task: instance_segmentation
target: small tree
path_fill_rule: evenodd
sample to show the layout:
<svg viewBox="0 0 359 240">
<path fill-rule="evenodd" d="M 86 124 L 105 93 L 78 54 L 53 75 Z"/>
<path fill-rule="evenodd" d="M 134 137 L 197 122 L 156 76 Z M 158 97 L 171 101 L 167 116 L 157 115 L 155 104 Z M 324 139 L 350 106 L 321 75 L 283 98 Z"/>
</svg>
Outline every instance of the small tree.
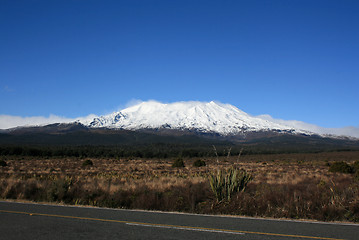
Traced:
<svg viewBox="0 0 359 240">
<path fill-rule="evenodd" d="M 353 165 L 352 165 L 354 172 L 359 172 L 359 161 L 355 161 Z"/>
<path fill-rule="evenodd" d="M 206 166 L 206 164 L 204 160 L 201 160 L 199 159 L 197 160 L 193 163 L 194 168 L 195 167 L 199 167 Z"/>
<path fill-rule="evenodd" d="M 2 160 L 0 160 L 0 166 L 2 167 L 6 167 L 7 165 L 6 161 Z"/>
<path fill-rule="evenodd" d="M 184 162 L 182 158 L 177 158 L 179 159 L 176 159 L 172 165 L 173 168 L 176 168 L 185 167 Z"/>
<path fill-rule="evenodd" d="M 330 165 L 329 170 L 331 172 L 348 173 L 353 173 L 354 171 L 353 167 L 346 163 L 346 162 L 340 161 L 342 162 L 334 162 L 334 163 Z"/>
<path fill-rule="evenodd" d="M 93 162 L 92 161 L 88 159 L 89 160 L 85 160 L 82 164 L 83 167 L 92 166 L 93 166 Z"/>
</svg>

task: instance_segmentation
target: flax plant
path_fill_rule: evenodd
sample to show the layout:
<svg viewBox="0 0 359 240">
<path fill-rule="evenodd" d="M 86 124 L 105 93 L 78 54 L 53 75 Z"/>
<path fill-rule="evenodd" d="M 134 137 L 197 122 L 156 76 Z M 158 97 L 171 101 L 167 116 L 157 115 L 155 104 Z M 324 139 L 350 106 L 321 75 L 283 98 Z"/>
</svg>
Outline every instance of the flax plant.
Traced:
<svg viewBox="0 0 359 240">
<path fill-rule="evenodd" d="M 219 170 L 210 174 L 209 175 L 209 180 L 211 188 L 218 202 L 225 200 L 223 199 L 230 201 L 233 195 L 242 191 L 244 191 L 248 183 L 252 180 L 252 176 L 244 170 L 231 167 L 227 170 Z"/>
</svg>

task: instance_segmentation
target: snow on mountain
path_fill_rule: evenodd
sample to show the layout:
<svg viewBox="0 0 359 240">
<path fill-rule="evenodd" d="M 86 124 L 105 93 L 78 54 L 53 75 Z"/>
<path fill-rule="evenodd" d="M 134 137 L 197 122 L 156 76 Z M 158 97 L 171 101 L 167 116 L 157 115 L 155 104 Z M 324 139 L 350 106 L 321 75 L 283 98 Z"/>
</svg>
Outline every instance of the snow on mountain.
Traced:
<svg viewBox="0 0 359 240">
<path fill-rule="evenodd" d="M 91 114 L 87 116 L 83 117 L 73 118 L 68 118 L 55 115 L 52 114 L 47 117 L 42 116 L 24 117 L 15 116 L 7 115 L 0 115 L 0 129 L 8 129 L 12 128 L 23 127 L 44 126 L 55 123 L 63 123 L 80 122 L 84 125 L 89 125 L 97 115 Z"/>
<path fill-rule="evenodd" d="M 110 128 L 119 128 L 133 130 L 148 128 L 153 129 L 161 128 L 178 129 L 188 129 L 203 132 L 213 132 L 225 135 L 238 134 L 236 133 L 251 131 L 283 131 L 297 133 L 313 134 L 311 132 L 301 129 L 297 129 L 287 125 L 278 123 L 258 117 L 254 117 L 240 110 L 234 106 L 229 104 L 224 104 L 212 101 L 210 102 L 198 102 L 194 101 L 186 102 L 178 102 L 166 104 L 154 101 L 147 101 L 108 115 L 95 118 L 88 126 L 99 128 L 103 127 Z"/>
</svg>

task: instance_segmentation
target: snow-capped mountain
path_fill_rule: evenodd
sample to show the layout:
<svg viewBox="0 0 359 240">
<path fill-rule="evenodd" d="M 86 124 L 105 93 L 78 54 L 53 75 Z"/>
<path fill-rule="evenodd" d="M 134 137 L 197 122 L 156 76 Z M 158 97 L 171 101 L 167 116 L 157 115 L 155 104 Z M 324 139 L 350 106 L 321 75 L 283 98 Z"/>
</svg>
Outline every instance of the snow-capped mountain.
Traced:
<svg viewBox="0 0 359 240">
<path fill-rule="evenodd" d="M 301 129 L 296 129 L 290 126 L 261 118 L 251 116 L 232 105 L 219 103 L 214 101 L 208 102 L 197 102 L 193 101 L 187 102 L 179 102 L 166 104 L 154 101 L 147 101 L 114 113 L 108 115 L 95 118 L 86 126 L 94 128 L 118 128 L 131 130 L 146 129 L 157 129 L 162 128 L 166 129 L 195 130 L 200 132 L 217 133 L 224 135 L 232 135 L 245 132 L 260 131 L 273 131 L 308 134 L 311 136 L 312 132 Z"/>
</svg>

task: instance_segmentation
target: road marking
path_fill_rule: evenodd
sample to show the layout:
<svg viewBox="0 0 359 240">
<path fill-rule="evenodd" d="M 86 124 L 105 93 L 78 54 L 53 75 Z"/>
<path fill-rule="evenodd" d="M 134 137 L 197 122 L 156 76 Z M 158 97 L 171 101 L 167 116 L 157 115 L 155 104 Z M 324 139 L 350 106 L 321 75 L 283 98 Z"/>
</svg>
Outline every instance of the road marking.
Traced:
<svg viewBox="0 0 359 240">
<path fill-rule="evenodd" d="M 237 215 L 224 215 L 202 214 L 194 213 L 176 212 L 166 211 L 152 210 L 130 209 L 124 209 L 105 207 L 90 206 L 80 205 L 67 205 L 55 203 L 37 203 L 24 201 L 22 202 L 18 200 L 0 200 L 0 203 L 11 203 L 16 204 L 44 206 L 56 207 L 77 208 L 84 209 L 101 210 L 101 209 L 114 211 L 131 212 L 151 213 L 162 214 L 170 214 L 192 216 L 196 216 L 220 218 L 244 219 L 264 221 L 286 222 L 303 223 L 314 224 L 329 225 L 352 226 L 359 227 L 359 223 L 337 222 L 327 222 L 312 220 L 307 220 L 301 219 L 303 220 L 286 219 L 262 217 L 239 216 Z"/>
<path fill-rule="evenodd" d="M 320 237 L 310 236 L 298 235 L 284 234 L 276 233 L 258 232 L 238 230 L 221 229 L 209 228 L 200 227 L 186 226 L 177 225 L 159 224 L 150 223 L 136 222 L 121 220 L 105 219 L 97 218 L 83 217 L 63 215 L 51 214 L 37 213 L 17 211 L 0 210 L 0 212 L 4 213 L 21 214 L 32 216 L 41 216 L 61 218 L 72 219 L 86 220 L 95 221 L 109 222 L 118 223 L 123 223 L 129 225 L 133 225 L 151 227 L 155 227 L 168 228 L 184 230 L 202 231 L 211 232 L 223 233 L 234 234 L 250 234 L 261 235 L 274 236 L 283 237 L 302 238 L 310 239 L 333 240 L 345 240 L 343 239 Z"/>
<path fill-rule="evenodd" d="M 149 227 L 154 227 L 172 229 L 184 230 L 197 231 L 210 232 L 217 233 L 234 234 L 243 235 L 246 233 L 239 232 L 235 232 L 231 230 L 221 230 L 209 228 L 194 227 L 188 226 L 172 226 L 162 225 L 143 223 L 125 223 L 128 225 L 138 226 Z"/>
</svg>

